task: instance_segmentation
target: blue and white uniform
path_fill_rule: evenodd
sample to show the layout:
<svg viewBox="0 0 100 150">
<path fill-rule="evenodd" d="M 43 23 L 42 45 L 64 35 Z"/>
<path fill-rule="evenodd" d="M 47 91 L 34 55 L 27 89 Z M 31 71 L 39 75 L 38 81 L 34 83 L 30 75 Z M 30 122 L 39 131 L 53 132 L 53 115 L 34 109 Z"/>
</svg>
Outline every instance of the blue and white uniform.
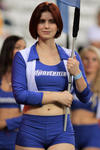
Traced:
<svg viewBox="0 0 100 150">
<path fill-rule="evenodd" d="M 97 124 L 92 124 L 86 125 L 88 124 L 84 125 L 85 124 L 81 125 L 75 125 L 74 123 L 73 127 L 75 132 L 75 144 L 77 149 L 82 149 L 88 147 L 93 147 L 100 148 L 100 126 Z M 74 99 L 72 103 L 71 109 L 72 111 L 75 110 L 82 109 L 90 112 L 94 112 L 95 116 L 99 117 L 98 116 L 98 107 L 100 108 L 99 104 L 100 102 L 99 98 L 97 96 L 91 97 L 90 101 L 86 104 L 85 104 L 80 101 L 79 100 L 75 95 L 74 91 L 73 90 Z M 93 101 L 92 99 L 93 97 Z"/>
<path fill-rule="evenodd" d="M 21 121 L 21 117 L 15 117 L 17 118 L 6 119 L 7 126 L 8 127 L 2 130 L 0 130 L 0 150 L 14 150 L 15 148 L 15 144 L 17 132 L 18 131 L 14 129 L 18 128 Z M 20 110 L 20 105 L 16 103 L 14 96 L 13 98 L 13 93 L 11 92 L 7 92 L 3 90 L 0 87 L 0 109 L 5 108 L 10 108 L 8 109 L 15 108 L 19 108 Z"/>
<path fill-rule="evenodd" d="M 60 63 L 56 65 L 49 66 L 44 64 L 40 62 L 39 57 L 37 53 L 36 46 L 36 42 L 32 47 L 28 48 L 27 48 L 16 53 L 13 64 L 13 76 L 12 80 L 13 86 L 13 91 L 16 101 L 20 104 L 31 105 L 36 106 L 36 105 L 40 107 L 42 106 L 42 102 L 43 92 L 41 91 L 62 91 L 67 90 L 68 84 L 68 71 L 66 66 L 68 58 L 71 56 L 71 50 L 66 49 L 61 47 L 57 45 L 58 52 L 61 59 Z M 64 117 L 63 115 L 57 116 L 41 116 L 27 115 L 23 115 L 23 119 L 18 136 L 16 144 L 21 146 L 32 147 L 46 148 L 52 145 L 59 143 L 69 143 L 74 144 L 74 134 L 70 119 L 69 115 L 68 117 L 68 122 L 67 126 L 68 128 L 66 132 L 63 131 L 63 123 Z M 88 84 L 87 85 L 86 89 L 82 92 L 78 92 L 75 86 L 75 82 L 73 82 L 73 86 L 77 95 L 82 102 L 87 102 L 89 99 L 91 94 L 90 91 Z M 80 68 L 82 72 L 84 78 L 86 81 L 86 79 L 81 61 L 79 55 L 75 52 L 76 57 L 80 63 Z M 48 141 L 46 139 L 47 137 Z M 38 137 L 36 136 L 39 135 Z"/>
</svg>

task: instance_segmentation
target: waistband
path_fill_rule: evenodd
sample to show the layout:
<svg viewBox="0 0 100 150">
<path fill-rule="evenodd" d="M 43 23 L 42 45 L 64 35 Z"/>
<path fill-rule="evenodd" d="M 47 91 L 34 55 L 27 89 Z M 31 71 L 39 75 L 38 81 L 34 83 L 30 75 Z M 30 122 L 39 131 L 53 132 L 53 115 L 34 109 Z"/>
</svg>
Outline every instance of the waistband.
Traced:
<svg viewBox="0 0 100 150">
<path fill-rule="evenodd" d="M 45 116 L 33 115 L 27 114 L 23 114 L 23 119 L 32 120 L 30 121 L 35 120 L 36 120 L 44 122 L 51 122 L 51 121 L 55 122 L 64 121 L 65 115 L 61 115 L 51 116 Z M 69 117 L 70 117 L 69 113 L 68 116 Z"/>
</svg>

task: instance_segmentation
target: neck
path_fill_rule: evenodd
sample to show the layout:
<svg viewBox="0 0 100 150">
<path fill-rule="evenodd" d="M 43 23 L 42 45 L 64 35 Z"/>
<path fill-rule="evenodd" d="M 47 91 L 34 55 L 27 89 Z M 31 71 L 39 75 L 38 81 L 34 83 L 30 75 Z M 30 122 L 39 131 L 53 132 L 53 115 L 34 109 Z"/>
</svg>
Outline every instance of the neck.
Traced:
<svg viewBox="0 0 100 150">
<path fill-rule="evenodd" d="M 11 72 L 7 72 L 3 77 L 10 86 L 11 84 Z"/>
<path fill-rule="evenodd" d="M 6 72 L 6 74 L 4 76 L 11 79 L 11 72 L 7 71 L 9 72 Z"/>
<path fill-rule="evenodd" d="M 40 47 L 47 51 L 48 50 L 49 51 L 50 49 L 50 51 L 54 49 L 55 47 L 56 49 L 56 45 L 54 40 L 43 40 L 39 39 L 38 43 L 39 47 Z"/>
</svg>

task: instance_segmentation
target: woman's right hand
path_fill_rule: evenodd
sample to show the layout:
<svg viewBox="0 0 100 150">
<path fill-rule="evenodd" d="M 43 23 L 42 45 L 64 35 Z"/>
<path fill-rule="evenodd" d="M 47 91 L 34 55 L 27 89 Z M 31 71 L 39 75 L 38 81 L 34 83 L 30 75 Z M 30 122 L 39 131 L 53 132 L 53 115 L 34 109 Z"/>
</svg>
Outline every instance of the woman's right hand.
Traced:
<svg viewBox="0 0 100 150">
<path fill-rule="evenodd" d="M 71 93 L 66 90 L 66 91 L 59 92 L 51 91 L 43 91 L 44 94 L 43 95 L 42 104 L 47 104 L 57 102 L 61 104 L 66 106 L 71 107 L 72 101 L 73 101 L 73 97 Z"/>
<path fill-rule="evenodd" d="M 73 101 L 73 97 L 72 94 L 67 91 L 62 91 L 64 92 L 59 92 L 59 97 L 58 102 L 66 106 L 71 107 L 72 101 Z"/>
</svg>

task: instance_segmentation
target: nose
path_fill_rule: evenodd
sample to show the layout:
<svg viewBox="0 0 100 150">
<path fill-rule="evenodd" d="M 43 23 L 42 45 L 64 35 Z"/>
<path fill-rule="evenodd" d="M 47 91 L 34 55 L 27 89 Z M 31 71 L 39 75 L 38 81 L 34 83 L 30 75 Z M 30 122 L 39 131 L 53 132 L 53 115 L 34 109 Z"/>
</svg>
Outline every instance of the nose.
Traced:
<svg viewBox="0 0 100 150">
<path fill-rule="evenodd" d="M 91 63 L 92 61 L 92 59 L 88 59 L 88 62 Z"/>
<path fill-rule="evenodd" d="M 47 20 L 45 23 L 45 28 L 48 28 L 49 26 L 49 22 Z"/>
<path fill-rule="evenodd" d="M 93 63 L 92 59 L 88 59 L 88 64 L 92 64 Z"/>
</svg>

